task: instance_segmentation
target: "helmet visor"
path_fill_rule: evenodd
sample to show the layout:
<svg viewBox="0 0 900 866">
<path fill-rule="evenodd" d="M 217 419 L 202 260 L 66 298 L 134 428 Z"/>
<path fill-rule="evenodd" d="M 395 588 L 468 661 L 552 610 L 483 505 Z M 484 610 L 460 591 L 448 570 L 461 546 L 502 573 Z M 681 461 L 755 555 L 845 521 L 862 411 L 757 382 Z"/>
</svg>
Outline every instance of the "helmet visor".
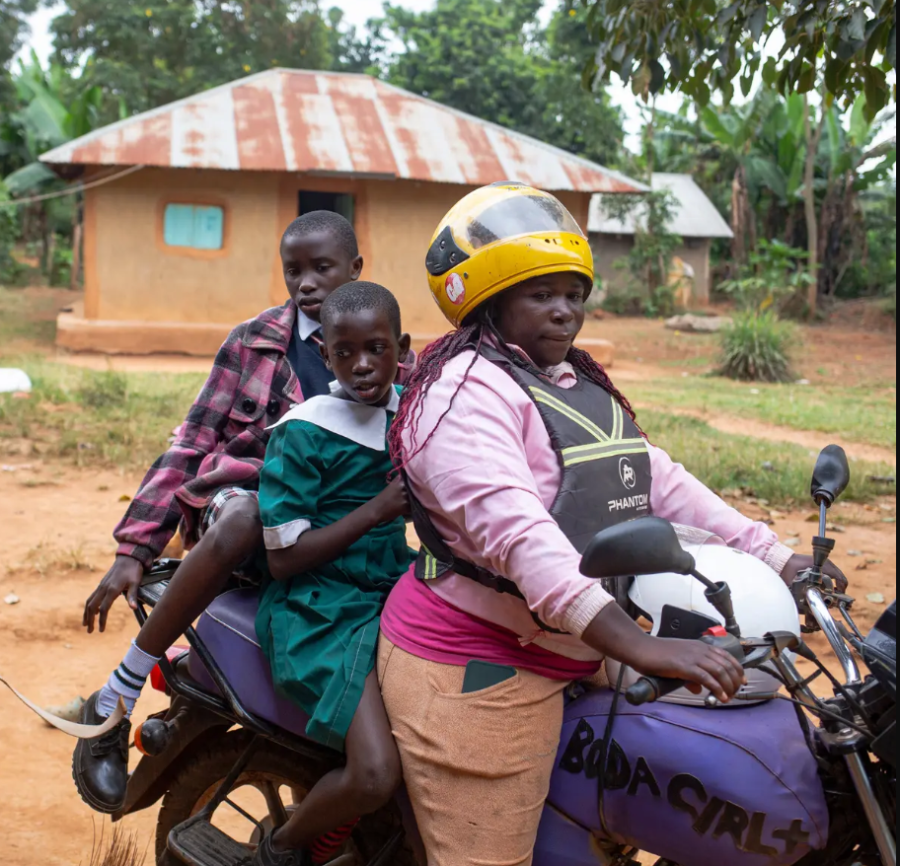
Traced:
<svg viewBox="0 0 900 866">
<path fill-rule="evenodd" d="M 552 232 L 563 232 L 584 236 L 583 232 L 566 208 L 552 196 L 526 196 L 522 195 L 505 199 L 493 205 L 471 219 L 464 228 L 464 232 L 473 248 L 477 249 L 499 241 L 524 235 Z"/>
</svg>

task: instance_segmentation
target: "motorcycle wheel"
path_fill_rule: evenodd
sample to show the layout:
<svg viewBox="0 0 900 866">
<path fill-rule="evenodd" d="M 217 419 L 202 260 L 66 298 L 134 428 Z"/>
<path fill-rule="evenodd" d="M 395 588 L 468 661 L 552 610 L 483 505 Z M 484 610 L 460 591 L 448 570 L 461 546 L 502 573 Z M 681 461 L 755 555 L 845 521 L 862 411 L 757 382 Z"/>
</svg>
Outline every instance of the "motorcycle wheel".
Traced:
<svg viewBox="0 0 900 866">
<path fill-rule="evenodd" d="M 250 737 L 246 733 L 238 731 L 217 738 L 195 753 L 178 772 L 163 800 L 158 818 L 156 834 L 156 866 L 182 866 L 168 851 L 167 840 L 171 830 L 197 813 L 209 802 L 250 742 Z M 266 803 L 253 816 L 267 831 L 282 821 L 294 804 L 300 802 L 322 776 L 334 768 L 326 761 L 316 763 L 271 743 L 265 743 L 257 750 L 246 769 L 230 792 L 229 797 L 241 789 L 256 789 Z M 362 820 L 354 833 L 350 850 L 357 855 L 362 866 L 374 857 L 402 824 L 398 808 L 392 806 Z M 405 841 L 391 866 L 417 866 L 417 859 Z M 236 840 L 248 846 L 248 854 L 254 850 L 259 841 L 259 830 L 254 828 L 245 836 Z M 215 812 L 213 823 L 223 810 L 232 811 L 226 803 Z M 292 793 L 291 801 L 285 804 L 283 793 L 286 789 Z"/>
</svg>

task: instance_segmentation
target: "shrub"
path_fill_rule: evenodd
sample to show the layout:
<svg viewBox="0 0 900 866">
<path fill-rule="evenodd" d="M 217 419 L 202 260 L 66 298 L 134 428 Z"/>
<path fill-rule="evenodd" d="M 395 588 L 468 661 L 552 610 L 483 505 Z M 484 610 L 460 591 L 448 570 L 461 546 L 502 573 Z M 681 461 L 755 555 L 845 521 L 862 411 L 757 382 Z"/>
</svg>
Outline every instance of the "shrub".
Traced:
<svg viewBox="0 0 900 866">
<path fill-rule="evenodd" d="M 881 303 L 882 309 L 884 313 L 890 316 L 896 323 L 896 284 L 889 289 Z"/>
<path fill-rule="evenodd" d="M 0 182 L 0 283 L 9 286 L 20 285 L 23 281 L 23 275 L 26 270 L 12 257 L 12 249 L 18 237 L 19 227 L 15 208 L 3 205 L 9 201 L 9 196 L 4 186 Z"/>
<path fill-rule="evenodd" d="M 677 313 L 676 288 L 670 285 L 659 285 L 653 290 L 630 279 L 625 286 L 610 288 L 601 305 L 603 309 L 616 315 L 633 316 L 645 316 L 650 318 L 669 317 Z"/>
<path fill-rule="evenodd" d="M 809 257 L 807 252 L 791 247 L 779 241 L 763 241 L 759 243 L 758 250 L 750 255 L 750 264 L 743 268 L 738 278 L 722 283 L 717 289 L 734 299 L 740 310 L 765 311 L 771 308 L 782 309 L 789 300 L 804 293 L 814 279 L 802 266 L 802 262 Z"/>
<path fill-rule="evenodd" d="M 723 331 L 721 337 L 721 365 L 718 372 L 730 378 L 743 381 L 757 381 L 777 383 L 794 381 L 789 348 L 795 330 L 790 324 L 780 321 L 772 310 L 760 313 L 745 311 L 736 315 L 731 326 Z"/>
<path fill-rule="evenodd" d="M 50 272 L 50 286 L 69 288 L 71 281 L 71 274 L 73 263 L 73 251 L 68 239 L 57 236 L 57 243 L 54 248 Z"/>
</svg>

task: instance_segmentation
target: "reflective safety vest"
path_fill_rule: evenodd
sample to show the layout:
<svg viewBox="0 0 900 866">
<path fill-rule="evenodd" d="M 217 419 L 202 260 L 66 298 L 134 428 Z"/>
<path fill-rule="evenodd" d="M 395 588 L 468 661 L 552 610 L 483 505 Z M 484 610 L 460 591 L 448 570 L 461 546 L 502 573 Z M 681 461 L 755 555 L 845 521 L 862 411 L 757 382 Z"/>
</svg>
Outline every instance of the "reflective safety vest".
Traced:
<svg viewBox="0 0 900 866">
<path fill-rule="evenodd" d="M 618 401 L 605 389 L 579 375 L 575 386 L 568 389 L 556 386 L 523 360 L 508 357 L 492 347 L 481 347 L 481 355 L 504 370 L 533 400 L 546 427 L 561 468 L 560 490 L 549 512 L 578 553 L 583 553 L 588 544 L 599 531 L 630 520 L 650 515 L 651 463 L 646 441 L 637 426 Z M 456 556 L 441 537 L 423 506 L 411 496 L 414 526 L 423 545 L 416 564 L 416 576 L 423 581 L 436 580 L 451 572 L 470 578 L 496 591 L 524 598 L 517 585 L 507 577 L 498 575 Z M 603 581 L 605 588 L 618 599 L 621 595 L 614 581 Z M 534 616 L 537 623 L 546 631 L 554 632 Z"/>
</svg>

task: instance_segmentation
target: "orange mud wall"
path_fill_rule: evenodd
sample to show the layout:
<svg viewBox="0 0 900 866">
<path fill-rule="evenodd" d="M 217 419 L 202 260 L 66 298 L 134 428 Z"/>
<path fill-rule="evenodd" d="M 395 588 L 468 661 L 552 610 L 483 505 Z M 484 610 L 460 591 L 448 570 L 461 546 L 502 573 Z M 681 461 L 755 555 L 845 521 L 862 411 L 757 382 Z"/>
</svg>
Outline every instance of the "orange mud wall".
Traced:
<svg viewBox="0 0 900 866">
<path fill-rule="evenodd" d="M 405 328 L 421 340 L 446 332 L 447 326 L 428 292 L 423 265 L 430 238 L 443 215 L 471 188 L 456 185 L 382 180 L 309 177 L 284 173 L 148 169 L 85 193 L 85 307 L 59 317 L 58 345 L 73 350 L 139 354 L 161 352 L 213 355 L 232 327 L 269 306 L 285 303 L 286 295 L 277 248 L 285 226 L 297 216 L 299 190 L 353 194 L 356 228 L 365 265 L 363 277 L 386 285 L 400 300 Z M 203 251 L 166 247 L 163 242 L 163 212 L 167 203 L 210 204 L 225 209 L 223 250 Z M 582 194 L 562 194 L 561 198 L 581 224 L 586 226 L 590 196 Z"/>
</svg>

